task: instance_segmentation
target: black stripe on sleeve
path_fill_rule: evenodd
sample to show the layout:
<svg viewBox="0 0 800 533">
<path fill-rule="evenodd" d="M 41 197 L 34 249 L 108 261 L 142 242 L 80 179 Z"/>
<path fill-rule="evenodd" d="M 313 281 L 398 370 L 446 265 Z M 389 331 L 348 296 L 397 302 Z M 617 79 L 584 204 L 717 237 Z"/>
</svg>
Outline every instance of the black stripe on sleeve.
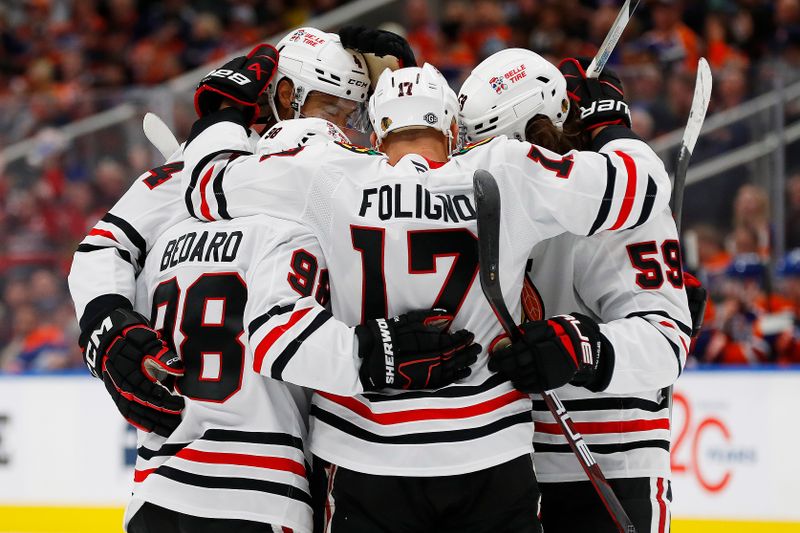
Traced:
<svg viewBox="0 0 800 533">
<path fill-rule="evenodd" d="M 216 428 L 206 430 L 199 440 L 218 442 L 231 442 L 253 444 L 287 446 L 303 451 L 303 443 L 301 438 L 286 433 L 272 432 L 255 432 Z M 193 442 L 183 443 L 165 443 L 157 451 L 142 446 L 137 449 L 137 455 L 143 459 L 148 460 L 154 457 L 173 456 Z"/>
<path fill-rule="evenodd" d="M 635 449 L 652 448 L 659 448 L 669 452 L 670 444 L 668 440 L 653 439 L 655 440 L 644 440 L 615 444 L 598 444 L 592 443 L 590 447 L 592 454 L 607 454 L 627 452 Z M 572 454 L 569 444 L 555 444 L 534 442 L 534 453 L 557 453 Z"/>
<path fill-rule="evenodd" d="M 252 320 L 248 326 L 248 336 L 252 336 L 254 332 L 272 318 L 279 315 L 284 314 L 290 311 L 294 308 L 294 304 L 291 304 L 283 306 L 275 306 L 267 312 Z"/>
<path fill-rule="evenodd" d="M 635 225 L 630 228 L 631 229 L 638 227 L 647 222 L 652 212 L 657 192 L 657 186 L 652 177 L 648 175 L 648 184 L 644 201 L 641 214 Z"/>
<path fill-rule="evenodd" d="M 87 253 L 101 250 L 110 249 L 115 250 L 120 257 L 127 262 L 133 265 L 133 261 L 129 252 L 126 250 L 113 246 L 105 246 L 85 244 L 80 244 L 77 249 L 77 252 Z"/>
<path fill-rule="evenodd" d="M 176 454 L 184 448 L 188 446 L 192 442 L 188 442 L 184 443 L 164 443 L 158 450 L 154 450 L 141 446 L 137 450 L 137 455 L 144 460 L 149 460 L 155 457 L 159 457 L 172 456 Z"/>
<path fill-rule="evenodd" d="M 531 425 L 532 421 L 531 412 L 526 410 L 492 422 L 483 426 L 454 430 L 434 432 L 408 433 L 390 436 L 378 435 L 343 419 L 321 408 L 317 405 L 312 405 L 311 414 L 319 421 L 329 425 L 353 437 L 369 442 L 384 444 L 413 445 L 452 442 L 460 442 L 478 439 L 501 431 L 519 424 Z"/>
<path fill-rule="evenodd" d="M 137 261 L 140 267 L 143 266 L 147 255 L 147 247 L 145 239 L 142 236 L 132 225 L 125 220 L 109 212 L 100 220 L 113 225 L 120 229 L 125 235 L 128 240 L 138 249 L 138 259 Z"/>
<path fill-rule="evenodd" d="M 692 329 L 688 326 L 670 316 L 667 312 L 658 310 L 652 310 L 650 311 L 644 311 L 631 313 L 626 316 L 626 318 L 636 317 L 640 317 L 644 318 L 649 315 L 655 315 L 664 317 L 675 323 L 677 325 L 681 332 L 690 337 L 692 333 Z"/>
<path fill-rule="evenodd" d="M 223 188 L 223 178 L 225 173 L 224 170 L 217 173 L 216 177 L 214 177 L 212 186 L 218 206 L 218 210 L 220 217 L 227 220 L 231 220 L 231 217 L 227 209 L 227 200 Z M 242 155 L 247 155 L 249 152 L 237 151 L 232 153 L 228 161 L 228 164 Z"/>
<path fill-rule="evenodd" d="M 186 207 L 191 217 L 202 220 L 195 212 L 192 197 L 192 193 L 197 187 L 200 180 L 200 174 L 210 162 L 224 154 L 231 154 L 232 157 L 249 153 L 239 150 L 225 149 L 214 152 L 203 157 L 192 170 L 189 184 L 185 191 L 184 196 Z M 222 174 L 224 174 L 225 166 L 217 172 L 218 173 L 213 183 L 214 192 L 216 197 L 217 191 L 217 180 L 219 180 L 219 192 L 224 198 L 224 192 L 222 192 Z M 227 202 L 224 200 L 225 212 L 227 215 Z M 219 198 L 217 197 L 219 207 Z"/>
<path fill-rule="evenodd" d="M 565 409 L 571 413 L 583 411 L 620 410 L 630 410 L 635 409 L 653 413 L 661 411 L 668 408 L 668 398 L 665 396 L 661 402 L 657 402 L 640 398 L 630 397 L 604 397 L 568 400 L 562 400 Z M 533 398 L 533 407 L 534 411 L 542 412 L 549 411 L 544 401 L 539 399 Z"/>
<path fill-rule="evenodd" d="M 326 310 L 322 310 L 312 321 L 296 338 L 291 341 L 288 345 L 276 358 L 271 367 L 271 376 L 273 379 L 282 380 L 282 373 L 303 342 L 326 322 L 332 318 L 332 314 Z"/>
<path fill-rule="evenodd" d="M 607 164 L 607 183 L 606 188 L 602 202 L 596 218 L 588 235 L 590 236 L 595 234 L 600 227 L 606 222 L 610 213 L 616 181 L 616 175 L 617 171 L 610 158 L 607 154 L 601 154 L 606 158 Z"/>
<path fill-rule="evenodd" d="M 194 486 L 213 489 L 222 489 L 245 490 L 270 493 L 293 499 L 311 506 L 311 497 L 306 491 L 288 484 L 271 481 L 247 478 L 210 476 L 191 473 L 163 465 L 153 473 L 177 482 Z"/>
<path fill-rule="evenodd" d="M 240 442 L 257 444 L 289 446 L 303 451 L 303 443 L 300 438 L 286 433 L 270 432 L 255 432 L 215 428 L 207 430 L 202 437 L 203 440 L 219 442 Z"/>
</svg>

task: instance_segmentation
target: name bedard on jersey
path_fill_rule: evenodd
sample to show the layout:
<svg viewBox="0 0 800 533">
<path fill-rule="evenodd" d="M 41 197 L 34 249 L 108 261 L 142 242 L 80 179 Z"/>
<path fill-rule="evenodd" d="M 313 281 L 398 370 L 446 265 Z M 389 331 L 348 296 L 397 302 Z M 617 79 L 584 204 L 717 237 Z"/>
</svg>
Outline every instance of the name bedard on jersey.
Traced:
<svg viewBox="0 0 800 533">
<path fill-rule="evenodd" d="M 241 231 L 226 232 L 222 231 L 213 232 L 203 231 L 199 232 L 188 232 L 177 238 L 169 240 L 163 251 L 160 263 L 160 271 L 164 271 L 169 268 L 173 268 L 183 263 L 199 263 L 203 262 L 230 263 L 235 260 L 244 236 Z"/>
</svg>

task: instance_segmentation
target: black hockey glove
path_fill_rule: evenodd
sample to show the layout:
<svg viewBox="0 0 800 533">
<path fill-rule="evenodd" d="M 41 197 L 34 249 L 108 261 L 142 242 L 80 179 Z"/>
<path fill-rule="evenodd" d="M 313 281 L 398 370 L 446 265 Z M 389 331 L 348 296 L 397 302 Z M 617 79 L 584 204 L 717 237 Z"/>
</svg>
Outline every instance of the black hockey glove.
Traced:
<svg viewBox="0 0 800 533">
<path fill-rule="evenodd" d="M 85 332 L 81 339 L 85 361 L 91 373 L 102 380 L 121 414 L 130 422 L 141 429 L 168 436 L 181 421 L 180 414 L 184 407 L 184 400 L 179 396 L 173 396 L 165 387 L 172 387 L 175 379 L 183 375 L 184 371 L 182 361 L 167 345 L 157 332 L 150 327 L 146 318 L 136 312 L 119 307 L 103 319 L 93 328 Z"/>
<path fill-rule="evenodd" d="M 362 53 L 371 53 L 378 57 L 390 56 L 397 60 L 400 68 L 417 66 L 415 55 L 407 40 L 395 33 L 378 29 L 372 29 L 362 26 L 351 25 L 342 27 L 339 33 L 342 46 Z"/>
<path fill-rule="evenodd" d="M 388 388 L 397 389 L 433 389 L 442 387 L 471 375 L 469 366 L 475 362 L 482 346 L 473 343 L 474 335 L 466 330 L 449 333 L 445 331 L 453 317 L 441 310 L 411 312 L 389 319 L 372 319 L 354 329 L 359 343 L 358 353 L 363 360 L 360 370 L 360 379 L 365 390 L 372 391 Z"/>
<path fill-rule="evenodd" d="M 591 131 L 602 126 L 617 125 L 631 126 L 631 122 L 629 106 L 624 100 L 624 90 L 618 75 L 611 70 L 606 68 L 597 79 L 587 78 L 585 70 L 591 63 L 590 58 L 565 58 L 559 65 L 559 69 L 565 77 L 567 82 L 567 89 L 570 99 L 580 107 L 580 114 L 585 131 Z"/>
<path fill-rule="evenodd" d="M 195 110 L 201 118 L 219 109 L 222 103 L 227 99 L 242 106 L 248 125 L 253 123 L 259 113 L 258 100 L 272 80 L 277 70 L 279 54 L 272 45 L 262 44 L 257 46 L 246 56 L 237 57 L 211 72 L 200 81 L 195 93 Z"/>
<path fill-rule="evenodd" d="M 489 369 L 498 373 L 510 380 L 516 389 L 526 393 L 539 393 L 557 388 L 568 383 L 595 391 L 601 391 L 607 387 L 613 370 L 613 348 L 600 332 L 598 324 L 587 316 L 574 313 L 570 315 L 559 315 L 543 321 L 526 322 L 520 326 L 522 339 L 512 343 L 507 336 L 501 336 L 493 342 L 490 351 Z"/>
<path fill-rule="evenodd" d="M 707 291 L 696 277 L 691 274 L 684 272 L 684 285 L 686 290 L 692 323 L 692 338 L 696 337 L 700 332 L 702 328 L 707 302 Z"/>
</svg>

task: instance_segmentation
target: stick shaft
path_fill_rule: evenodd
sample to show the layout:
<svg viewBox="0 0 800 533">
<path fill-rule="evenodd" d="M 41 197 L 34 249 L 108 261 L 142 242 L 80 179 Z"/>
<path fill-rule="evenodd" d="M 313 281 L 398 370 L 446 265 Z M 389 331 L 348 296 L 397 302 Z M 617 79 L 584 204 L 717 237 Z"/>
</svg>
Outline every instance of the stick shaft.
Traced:
<svg viewBox="0 0 800 533">
<path fill-rule="evenodd" d="M 475 172 L 474 185 L 477 210 L 479 257 L 481 287 L 489 304 L 507 335 L 513 340 L 520 340 L 520 331 L 508 309 L 502 294 L 499 275 L 499 242 L 501 205 L 499 188 L 493 176 L 483 169 Z M 625 511 L 592 455 L 581 434 L 576 431 L 571 417 L 554 391 L 545 391 L 542 396 L 546 405 L 560 428 L 570 447 L 617 527 L 622 533 L 636 533 L 635 527 Z"/>
<path fill-rule="evenodd" d="M 630 20 L 638 5 L 640 0 L 626 0 L 610 29 L 606 37 L 586 72 L 588 78 L 597 78 L 601 74 Z"/>
</svg>

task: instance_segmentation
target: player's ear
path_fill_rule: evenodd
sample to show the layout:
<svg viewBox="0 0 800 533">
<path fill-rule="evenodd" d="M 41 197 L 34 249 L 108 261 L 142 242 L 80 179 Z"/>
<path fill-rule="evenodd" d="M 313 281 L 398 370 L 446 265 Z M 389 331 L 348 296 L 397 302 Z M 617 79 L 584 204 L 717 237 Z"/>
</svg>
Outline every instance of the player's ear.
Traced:
<svg viewBox="0 0 800 533">
<path fill-rule="evenodd" d="M 459 135 L 459 131 L 458 122 L 454 119 L 451 124 L 450 130 L 452 135 L 452 137 L 454 140 L 458 139 Z"/>
<path fill-rule="evenodd" d="M 294 117 L 291 106 L 294 94 L 294 89 L 293 82 L 287 78 L 283 78 L 278 84 L 276 94 L 276 106 L 281 119 L 283 120 L 290 119 Z"/>
<path fill-rule="evenodd" d="M 370 134 L 370 140 L 371 146 L 375 147 L 376 149 L 378 148 L 377 143 L 377 135 L 373 132 L 371 133 Z"/>
</svg>

